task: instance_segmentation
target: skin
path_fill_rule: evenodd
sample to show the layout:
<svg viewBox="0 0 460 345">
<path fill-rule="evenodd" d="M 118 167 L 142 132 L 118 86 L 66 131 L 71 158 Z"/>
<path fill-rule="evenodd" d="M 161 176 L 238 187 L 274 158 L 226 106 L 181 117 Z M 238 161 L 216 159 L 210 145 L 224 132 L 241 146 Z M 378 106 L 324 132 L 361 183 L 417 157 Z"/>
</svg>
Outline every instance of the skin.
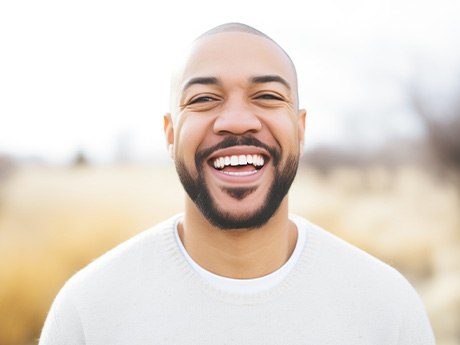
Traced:
<svg viewBox="0 0 460 345">
<path fill-rule="evenodd" d="M 195 163 L 195 154 L 220 143 L 225 137 L 250 135 L 269 147 L 276 148 L 280 153 L 279 167 L 286 164 L 289 156 L 298 159 L 303 149 L 306 111 L 298 108 L 296 73 L 290 59 L 272 40 L 249 33 L 230 31 L 202 37 L 195 42 L 182 68 L 178 74 L 173 92 L 172 113 L 164 115 L 164 130 L 171 157 L 181 162 L 194 178 L 201 168 L 211 196 L 217 207 L 236 216 L 250 214 L 262 206 L 275 175 L 273 160 L 268 152 L 252 146 L 238 146 L 213 152 L 205 159 L 206 163 L 198 168 Z M 288 195 L 283 198 L 279 207 L 267 223 L 256 229 L 223 230 L 210 223 L 187 194 L 185 201 L 185 211 L 183 223 L 179 227 L 179 235 L 189 255 L 202 267 L 218 275 L 239 279 L 256 278 L 269 274 L 283 265 L 290 256 L 296 244 L 297 234 L 295 226 L 288 218 Z M 207 162 L 218 156 L 253 152 L 264 155 L 266 161 L 263 168 L 249 178 L 225 177 Z M 237 198 L 228 191 L 237 188 L 249 191 L 243 198 Z"/>
</svg>

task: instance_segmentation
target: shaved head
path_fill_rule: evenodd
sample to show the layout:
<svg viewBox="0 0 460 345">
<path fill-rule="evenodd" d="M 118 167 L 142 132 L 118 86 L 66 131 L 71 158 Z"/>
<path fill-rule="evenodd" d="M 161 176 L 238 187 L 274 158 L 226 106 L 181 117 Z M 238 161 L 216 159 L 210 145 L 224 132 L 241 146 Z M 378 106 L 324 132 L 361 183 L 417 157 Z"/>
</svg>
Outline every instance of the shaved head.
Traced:
<svg viewBox="0 0 460 345">
<path fill-rule="evenodd" d="M 199 39 L 203 37 L 215 34 L 226 32 L 243 32 L 260 36 L 271 40 L 274 42 L 269 36 L 262 32 L 248 25 L 240 23 L 226 23 L 213 28 L 207 31 L 198 37 L 197 39 Z"/>
<path fill-rule="evenodd" d="M 198 36 L 193 42 L 190 51 L 202 40 L 216 35 L 230 33 L 241 33 L 253 35 L 260 37 L 269 41 L 279 49 L 287 59 L 294 74 L 294 85 L 293 85 L 297 100 L 298 102 L 297 85 L 297 74 L 295 66 L 291 58 L 281 46 L 273 39 L 264 33 L 246 24 L 235 22 L 227 23 L 215 27 Z M 171 80 L 171 113 L 173 114 L 177 111 L 179 91 L 181 86 L 182 80 L 183 67 L 187 64 L 187 60 L 191 57 L 187 54 L 185 54 L 185 62 L 181 61 L 177 69 L 173 72 Z"/>
<path fill-rule="evenodd" d="M 266 34 L 248 25 L 242 23 L 234 22 L 230 23 L 226 23 L 213 28 L 200 35 L 196 40 L 198 40 L 204 37 L 210 36 L 216 34 L 228 32 L 240 32 L 255 35 L 262 37 L 271 41 L 280 48 L 289 59 L 293 67 L 295 70 L 295 66 L 290 57 L 284 49 L 274 40 Z"/>
</svg>

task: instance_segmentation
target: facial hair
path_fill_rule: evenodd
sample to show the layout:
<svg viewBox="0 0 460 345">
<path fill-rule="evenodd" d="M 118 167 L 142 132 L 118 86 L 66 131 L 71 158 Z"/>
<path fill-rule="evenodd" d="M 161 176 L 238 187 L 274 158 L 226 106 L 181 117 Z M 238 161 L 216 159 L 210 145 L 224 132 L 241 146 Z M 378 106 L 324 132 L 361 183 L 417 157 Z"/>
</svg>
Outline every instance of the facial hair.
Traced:
<svg viewBox="0 0 460 345">
<path fill-rule="evenodd" d="M 270 147 L 264 144 L 257 139 L 251 136 L 238 137 L 232 136 L 228 136 L 220 143 L 212 147 L 198 151 L 195 156 L 195 163 L 198 173 L 196 177 L 194 178 L 182 159 L 176 159 L 176 169 L 180 180 L 187 194 L 208 221 L 213 225 L 224 230 L 255 229 L 259 228 L 266 224 L 278 209 L 282 201 L 287 194 L 292 183 L 296 175 L 299 162 L 299 155 L 290 154 L 287 158 L 283 166 L 279 166 L 281 155 L 278 149 Z M 211 153 L 219 149 L 235 146 L 247 145 L 251 146 L 262 147 L 270 153 L 274 170 L 274 175 L 272 184 L 267 192 L 265 200 L 258 209 L 254 211 L 236 215 L 218 206 L 212 197 L 206 184 L 204 173 L 204 164 L 207 164 L 206 159 Z M 254 188 L 231 188 L 224 191 L 237 200 L 242 200 L 253 191 Z"/>
</svg>

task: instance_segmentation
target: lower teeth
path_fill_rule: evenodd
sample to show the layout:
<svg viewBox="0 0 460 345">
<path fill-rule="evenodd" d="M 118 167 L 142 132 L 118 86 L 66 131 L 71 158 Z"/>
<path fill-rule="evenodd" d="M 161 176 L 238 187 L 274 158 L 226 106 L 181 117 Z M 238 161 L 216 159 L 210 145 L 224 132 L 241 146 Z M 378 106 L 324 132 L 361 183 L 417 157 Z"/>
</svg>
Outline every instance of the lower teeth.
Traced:
<svg viewBox="0 0 460 345">
<path fill-rule="evenodd" d="M 233 176 L 246 176 L 254 174 L 258 172 L 257 170 L 252 170 L 254 171 L 235 172 L 237 171 L 221 171 L 225 174 Z"/>
</svg>

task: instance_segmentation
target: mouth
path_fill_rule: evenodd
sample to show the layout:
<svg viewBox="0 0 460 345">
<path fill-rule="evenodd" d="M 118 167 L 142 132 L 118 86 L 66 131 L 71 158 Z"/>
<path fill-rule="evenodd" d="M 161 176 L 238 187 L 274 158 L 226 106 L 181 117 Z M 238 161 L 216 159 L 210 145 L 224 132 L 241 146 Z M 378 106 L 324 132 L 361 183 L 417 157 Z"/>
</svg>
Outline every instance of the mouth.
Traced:
<svg viewBox="0 0 460 345">
<path fill-rule="evenodd" d="M 228 177 L 249 177 L 258 173 L 265 167 L 270 160 L 270 155 L 263 149 L 252 146 L 238 146 L 215 151 L 208 160 L 208 165 L 218 173 Z"/>
<path fill-rule="evenodd" d="M 228 136 L 217 144 L 197 152 L 195 159 L 195 163 L 197 167 L 202 166 L 203 162 L 213 171 L 216 176 L 222 178 L 226 181 L 232 183 L 245 182 L 255 182 L 273 159 L 273 165 L 276 165 L 279 160 L 279 153 L 277 149 L 269 146 L 254 137 L 250 136 L 239 137 L 233 136 Z"/>
<path fill-rule="evenodd" d="M 246 176 L 256 174 L 258 170 L 262 169 L 265 163 L 265 159 L 263 155 L 259 154 L 241 154 L 237 155 L 231 155 L 219 156 L 211 159 L 212 166 L 217 170 L 225 174 L 232 176 Z"/>
</svg>

